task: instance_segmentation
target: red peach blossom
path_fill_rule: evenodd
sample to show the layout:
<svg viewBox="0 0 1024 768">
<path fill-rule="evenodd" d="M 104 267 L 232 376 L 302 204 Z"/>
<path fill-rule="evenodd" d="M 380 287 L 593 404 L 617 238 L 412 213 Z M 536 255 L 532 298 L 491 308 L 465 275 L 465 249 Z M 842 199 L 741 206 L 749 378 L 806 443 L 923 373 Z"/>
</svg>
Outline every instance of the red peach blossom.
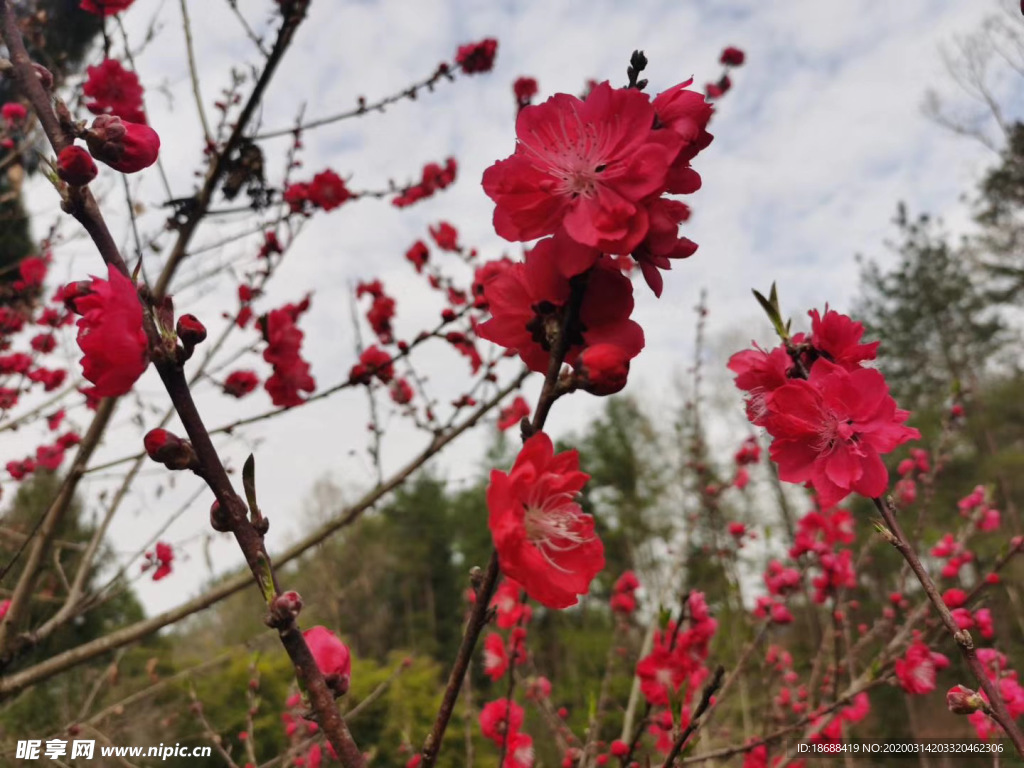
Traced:
<svg viewBox="0 0 1024 768">
<path fill-rule="evenodd" d="M 143 312 L 134 284 L 111 265 L 108 269 L 109 281 L 93 277 L 87 294 L 78 296 L 74 301 L 74 310 L 83 316 L 78 321 L 78 343 L 83 353 L 81 360 L 84 377 L 95 385 L 88 392 L 97 397 L 114 397 L 127 393 L 147 367 L 149 359 L 147 338 L 142 326 Z"/>
<path fill-rule="evenodd" d="M 550 437 L 540 431 L 526 441 L 510 473 L 493 470 L 487 492 L 489 523 L 503 573 L 516 580 L 530 596 L 550 608 L 563 608 L 576 604 L 579 596 L 586 593 L 592 580 L 604 568 L 604 548 L 594 529 L 593 517 L 584 514 L 573 498 L 582 489 L 589 476 L 579 470 L 578 452 L 570 451 L 555 455 Z"/>
<path fill-rule="evenodd" d="M 595 87 L 584 102 L 569 94 L 558 94 L 539 105 L 524 108 L 519 114 L 516 127 L 518 143 L 515 153 L 487 169 L 483 177 L 484 190 L 495 202 L 494 226 L 499 235 L 511 241 L 527 241 L 555 233 L 562 225 L 573 240 L 609 253 L 628 254 L 645 238 L 648 228 L 647 197 L 663 191 L 668 165 L 679 151 L 680 139 L 669 136 L 653 139 L 654 110 L 647 96 L 636 89 L 614 89 L 606 82 Z"/>
</svg>

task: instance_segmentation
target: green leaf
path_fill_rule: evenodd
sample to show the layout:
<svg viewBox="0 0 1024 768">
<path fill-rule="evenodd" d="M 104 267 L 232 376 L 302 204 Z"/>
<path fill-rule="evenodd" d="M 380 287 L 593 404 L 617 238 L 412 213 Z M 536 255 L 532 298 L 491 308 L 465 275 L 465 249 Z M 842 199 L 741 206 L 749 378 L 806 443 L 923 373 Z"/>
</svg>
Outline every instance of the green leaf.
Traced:
<svg viewBox="0 0 1024 768">
<path fill-rule="evenodd" d="M 254 455 L 250 454 L 244 464 L 242 473 L 244 490 L 249 508 L 251 518 L 254 522 L 260 518 L 260 514 L 256 499 L 255 482 L 255 464 Z"/>
</svg>

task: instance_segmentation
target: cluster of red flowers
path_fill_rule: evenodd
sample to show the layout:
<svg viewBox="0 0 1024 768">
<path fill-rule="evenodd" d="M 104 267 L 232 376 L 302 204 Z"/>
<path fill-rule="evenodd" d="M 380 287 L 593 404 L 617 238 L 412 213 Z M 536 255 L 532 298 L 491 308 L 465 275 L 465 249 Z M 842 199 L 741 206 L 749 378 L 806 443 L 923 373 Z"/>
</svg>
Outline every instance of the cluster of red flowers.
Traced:
<svg viewBox="0 0 1024 768">
<path fill-rule="evenodd" d="M 827 308 L 823 318 L 813 309 L 811 335 L 797 334 L 791 341 L 768 352 L 758 348 L 734 354 L 727 365 L 736 373 L 736 386 L 748 393 L 747 414 L 752 423 L 764 427 L 774 439 L 769 453 L 778 466 L 781 480 L 812 485 L 823 508 L 830 508 L 853 492 L 872 498 L 884 494 L 889 477 L 881 456 L 905 442 L 920 437 L 918 430 L 903 425 L 910 414 L 897 408 L 880 371 L 861 366 L 863 361 L 874 359 L 878 343 L 862 344 L 863 325 Z"/>
<path fill-rule="evenodd" d="M 742 66 L 745 61 L 745 52 L 738 48 L 731 46 L 724 49 L 720 57 L 720 63 L 725 69 L 717 81 L 706 83 L 705 88 L 705 93 L 708 98 L 713 100 L 721 98 L 731 89 L 732 83 L 729 73 L 730 68 Z"/>
<path fill-rule="evenodd" d="M 1001 522 L 1001 516 L 999 511 L 990 505 L 988 489 L 984 486 L 978 485 L 970 494 L 959 501 L 958 508 L 962 516 L 972 518 L 977 530 L 984 532 L 991 532 L 999 529 Z"/>
<path fill-rule="evenodd" d="M 481 41 L 460 46 L 456 54 L 456 62 L 465 74 L 476 74 L 490 71 L 493 67 L 499 41 L 493 38 L 487 38 Z"/>
<path fill-rule="evenodd" d="M 689 194 L 700 187 L 700 179 L 689 163 L 713 139 L 706 129 L 713 110 L 701 94 L 687 89 L 690 80 L 667 90 L 652 99 L 637 89 L 614 89 L 607 83 L 598 84 L 584 100 L 560 93 L 542 104 L 521 110 L 516 127 L 519 142 L 515 154 L 484 171 L 484 190 L 496 203 L 494 226 L 499 235 L 513 241 L 527 241 L 561 232 L 582 248 L 559 248 L 555 255 L 558 270 L 568 278 L 589 270 L 603 254 L 634 257 L 655 293 L 660 295 L 662 284 L 658 270 L 670 268 L 670 259 L 691 256 L 697 246 L 677 234 L 678 224 L 689 216 L 688 207 L 664 194 Z"/>
<path fill-rule="evenodd" d="M 420 182 L 410 186 L 402 191 L 391 200 L 392 205 L 399 208 L 403 208 L 430 197 L 451 185 L 456 179 L 458 166 L 455 157 L 448 157 L 443 167 L 436 163 L 428 163 L 423 168 Z"/>
<path fill-rule="evenodd" d="M 273 366 L 273 372 L 264 385 L 274 404 L 281 407 L 294 407 L 304 402 L 301 392 L 312 393 L 315 389 L 315 381 L 310 372 L 310 366 L 301 356 L 301 347 L 304 334 L 296 325 L 299 316 L 309 308 L 310 301 L 308 295 L 299 305 L 290 304 L 270 312 L 262 318 L 261 323 L 268 346 L 263 353 L 263 359 Z"/>
<path fill-rule="evenodd" d="M 687 717 L 694 699 L 700 693 L 700 687 L 710 674 L 706 666 L 711 641 L 717 629 L 717 621 L 711 617 L 703 593 L 691 592 L 687 600 L 687 629 L 671 620 L 666 627 L 655 634 L 652 651 L 637 663 L 636 672 L 645 699 L 655 709 L 651 731 L 657 738 L 657 749 L 667 751 L 672 745 L 671 733 L 674 725 L 670 704 L 681 689 L 685 689 L 681 707 L 683 718 Z M 682 722 L 678 726 L 685 727 L 686 723 Z"/>
<path fill-rule="evenodd" d="M 521 731 L 524 721 L 524 712 L 521 706 L 508 699 L 503 698 L 488 703 L 480 710 L 479 723 L 483 736 L 493 742 L 499 747 L 506 745 L 506 763 L 501 768 L 531 768 L 533 761 L 533 747 L 532 738 Z"/>
<path fill-rule="evenodd" d="M 1024 715 L 1024 686 L 1021 685 L 1017 671 L 1011 668 L 1005 655 L 991 648 L 977 649 L 977 657 L 982 663 L 987 677 L 998 689 L 1006 705 L 1010 718 L 1014 721 Z M 988 697 L 980 690 L 977 695 L 984 704 L 984 708 L 976 706 L 974 712 L 968 718 L 974 727 L 979 739 L 986 740 L 1003 734 L 1002 728 L 984 711 L 988 704 Z"/>
<path fill-rule="evenodd" d="M 902 460 L 897 467 L 897 472 L 900 477 L 893 489 L 893 493 L 900 505 L 905 507 L 914 503 L 917 498 L 917 480 L 929 481 L 928 477 L 931 467 L 929 455 L 925 449 L 911 449 L 909 458 Z"/>
<path fill-rule="evenodd" d="M 613 586 L 613 590 L 609 605 L 612 611 L 623 616 L 629 616 L 635 612 L 637 605 L 635 593 L 640 587 L 640 583 L 633 571 L 625 571 L 616 581 Z"/>
<path fill-rule="evenodd" d="M 136 73 L 126 70 L 120 62 L 114 59 L 105 59 L 100 65 L 87 67 L 87 78 L 83 85 L 83 92 L 87 98 L 84 102 L 85 107 L 95 115 L 113 115 L 132 123 L 147 123 L 143 100 L 143 89 Z"/>
<path fill-rule="evenodd" d="M 284 191 L 283 198 L 293 213 L 309 213 L 311 209 L 320 209 L 329 212 L 341 206 L 353 197 L 352 193 L 347 189 L 345 181 L 332 170 L 328 169 L 315 175 L 310 182 L 291 183 Z"/>
<path fill-rule="evenodd" d="M 742 490 L 746 487 L 750 478 L 747 467 L 759 462 L 761 454 L 761 448 L 755 436 L 747 437 L 733 458 L 736 465 L 736 471 L 732 483 L 735 488 Z"/>
<path fill-rule="evenodd" d="M 644 347 L 643 329 L 630 318 L 633 308 L 632 284 L 623 273 L 631 256 L 656 294 L 662 293 L 661 269 L 670 268 L 671 259 L 689 257 L 697 246 L 678 235 L 678 224 L 689 216 L 686 205 L 665 195 L 696 191 L 701 181 L 689 163 L 712 139 L 705 129 L 713 111 L 701 94 L 686 89 L 688 82 L 666 90 L 653 99 L 638 89 L 613 89 L 607 82 L 595 86 L 585 100 L 560 93 L 542 104 L 521 109 L 516 126 L 518 142 L 515 154 L 485 170 L 482 186 L 495 203 L 494 226 L 499 235 L 515 242 L 542 238 L 527 254 L 524 262 L 496 261 L 478 270 L 474 293 L 478 306 L 486 305 L 492 317 L 478 327 L 478 335 L 517 353 L 532 370 L 546 372 L 554 340 L 564 333 L 568 336 L 567 362 L 576 369 L 575 385 L 601 396 L 618 391 L 626 384 L 630 362 Z"/>
<path fill-rule="evenodd" d="M 385 344 L 393 343 L 393 336 L 392 321 L 395 315 L 396 304 L 394 299 L 386 294 L 380 279 L 369 282 L 360 282 L 356 288 L 356 297 L 370 296 L 373 300 L 366 316 L 367 320 L 380 341 Z"/>
<path fill-rule="evenodd" d="M 508 631 L 507 637 L 500 632 L 492 632 L 485 638 L 483 660 L 484 672 L 493 680 L 499 680 L 508 670 L 510 663 L 520 667 L 527 662 L 527 653 L 525 643 L 528 625 L 533 615 L 520 586 L 511 579 L 505 578 L 491 602 L 496 614 L 498 629 Z"/>
</svg>

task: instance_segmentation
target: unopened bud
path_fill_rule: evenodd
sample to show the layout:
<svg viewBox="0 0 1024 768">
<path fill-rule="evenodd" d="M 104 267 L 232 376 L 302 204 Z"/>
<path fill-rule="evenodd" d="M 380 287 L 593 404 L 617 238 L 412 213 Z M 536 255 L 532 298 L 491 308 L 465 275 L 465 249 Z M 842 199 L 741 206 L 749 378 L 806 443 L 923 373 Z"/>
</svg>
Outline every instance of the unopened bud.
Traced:
<svg viewBox="0 0 1024 768">
<path fill-rule="evenodd" d="M 59 292 L 59 298 L 64 303 L 66 310 L 79 314 L 75 304 L 78 299 L 92 293 L 91 285 L 91 281 L 83 280 L 65 285 Z"/>
<path fill-rule="evenodd" d="M 90 183 L 97 175 L 98 171 L 94 160 L 84 148 L 74 145 L 66 147 L 59 153 L 57 160 L 57 173 L 62 180 L 74 187 L 81 187 Z"/>
<path fill-rule="evenodd" d="M 32 66 L 44 90 L 48 92 L 53 90 L 54 78 L 52 73 L 45 67 L 33 61 Z"/>
<path fill-rule="evenodd" d="M 301 597 L 297 591 L 288 591 L 279 595 L 274 599 L 273 606 L 273 610 L 281 615 L 285 615 L 292 619 L 298 616 L 303 606 L 303 602 Z"/>
<path fill-rule="evenodd" d="M 984 710 L 986 706 L 985 702 L 978 693 L 961 685 L 956 685 L 947 692 L 947 706 L 952 713 L 964 715 L 968 715 L 978 711 Z"/>
<path fill-rule="evenodd" d="M 210 513 L 210 520 L 211 526 L 215 531 L 222 532 L 229 532 L 231 528 L 230 522 L 219 501 L 215 500 L 211 506 Z"/>
<path fill-rule="evenodd" d="M 626 386 L 630 364 L 628 354 L 623 348 L 613 344 L 596 344 L 581 351 L 576 368 L 575 384 L 580 388 L 599 396 L 610 395 L 620 391 Z"/>
<path fill-rule="evenodd" d="M 90 152 L 95 158 L 123 173 L 133 173 L 153 165 L 156 161 L 159 153 L 160 141 L 158 134 L 147 125 L 124 121 L 117 116 L 101 115 L 95 119 L 85 136 Z"/>
<path fill-rule="evenodd" d="M 176 326 L 176 332 L 179 339 L 182 343 L 185 356 L 186 359 L 190 358 L 195 347 L 206 339 L 207 335 L 207 331 L 204 325 L 193 315 L 189 314 L 184 314 L 178 320 Z"/>
<path fill-rule="evenodd" d="M 173 470 L 180 470 L 198 467 L 198 459 L 190 442 L 182 439 L 163 429 L 154 429 L 147 433 L 144 439 L 145 450 L 151 459 Z"/>
</svg>

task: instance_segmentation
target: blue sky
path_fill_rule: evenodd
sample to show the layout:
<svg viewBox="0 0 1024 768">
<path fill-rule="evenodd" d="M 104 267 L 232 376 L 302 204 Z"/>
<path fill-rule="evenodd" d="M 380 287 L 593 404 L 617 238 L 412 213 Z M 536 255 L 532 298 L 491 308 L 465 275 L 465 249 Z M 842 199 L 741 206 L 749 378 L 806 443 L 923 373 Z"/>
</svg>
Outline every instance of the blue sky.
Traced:
<svg viewBox="0 0 1024 768">
<path fill-rule="evenodd" d="M 494 35 L 501 42 L 494 72 L 438 86 L 436 94 L 307 134 L 304 176 L 330 166 L 360 189 L 415 177 L 424 163 L 455 155 L 460 163 L 459 182 L 447 192 L 403 212 L 370 200 L 310 221 L 260 309 L 296 300 L 313 287 L 313 308 L 302 323 L 314 374 L 323 386 L 341 379 L 353 361 L 348 302 L 331 299 L 360 278 L 380 277 L 399 301 L 399 335 L 433 322 L 440 306 L 424 298 L 402 254 L 434 221 L 448 220 L 488 258 L 519 251 L 491 230 L 492 205 L 478 185 L 484 168 L 513 151 L 514 134 L 513 80 L 522 74 L 538 78 L 542 99 L 560 90 L 578 94 L 588 78 L 622 83 L 631 50 L 645 49 L 654 93 L 693 75 L 699 85 L 718 76 L 717 55 L 727 44 L 742 47 L 748 55 L 711 125 L 716 140 L 695 162 L 705 186 L 687 200 L 695 213 L 685 233 L 701 245 L 696 255 L 666 275 L 665 295 L 659 302 L 638 284 L 636 317 L 647 333 L 648 347 L 634 365 L 632 387 L 650 402 L 670 396 L 693 355 L 693 305 L 706 287 L 711 306 L 709 365 L 719 372 L 728 353 L 769 332 L 749 292 L 777 280 L 786 310 L 800 320 L 811 307 L 847 307 L 856 290 L 856 253 L 882 257 L 896 202 L 946 216 L 954 230 L 967 226 L 966 212 L 958 200 L 993 156 L 979 144 L 952 135 L 921 115 L 925 90 L 936 87 L 956 103 L 963 99 L 943 67 L 938 47 L 997 11 L 997 3 L 924 0 L 837 2 L 616 2 L 346 2 L 313 0 L 310 15 L 267 97 L 262 116 L 266 128 L 287 127 L 304 104 L 307 117 L 323 116 L 395 91 L 431 73 L 459 44 Z M 271 552 L 303 526 L 305 489 L 328 474 L 352 495 L 372 482 L 363 453 L 365 398 L 356 393 L 304 408 L 224 445 L 237 467 L 254 445 L 260 468 L 261 504 L 272 518 Z M 125 20 L 134 41 L 156 20 L 156 37 L 136 55 L 152 121 L 163 139 L 162 158 L 176 196 L 189 191 L 202 144 L 186 70 L 178 3 L 138 0 Z M 225 3 L 190 1 L 203 96 L 208 108 L 228 81 L 229 67 L 259 60 Z M 159 583 L 141 581 L 140 590 L 150 610 L 168 607 L 195 592 L 209 575 L 202 553 L 209 500 L 205 496 L 163 535 L 184 545 L 173 576 Z M 183 476 L 169 495 L 155 499 L 156 472 L 150 471 L 110 532 L 118 551 L 127 553 L 161 524 L 175 500 L 199 482 Z M 136 451 L 142 432 L 129 423 L 136 406 L 126 403 L 98 462 Z M 549 426 L 556 435 L 578 428 L 602 403 L 581 394 L 558 405 Z M 268 406 L 263 391 L 238 404 L 208 393 L 199 400 L 213 425 Z M 57 275 L 78 278 L 101 269 L 87 242 L 63 245 Z M 149 206 L 142 227 L 159 228 L 163 193 L 154 173 L 132 181 L 137 199 Z M 482 438 L 469 438 L 439 464 L 451 477 L 463 478 L 476 467 Z M 421 361 L 438 390 L 455 394 L 464 369 L 445 356 Z M 105 174 L 98 183 L 120 242 L 130 242 L 120 188 Z M 213 295 L 186 289 L 177 304 L 215 325 L 223 303 Z M 418 449 L 423 438 L 398 429 L 385 445 L 385 463 L 393 468 Z M 251 240 L 198 256 L 182 275 L 255 250 Z M 265 30 L 273 15 L 271 0 L 246 0 L 238 5 L 256 29 Z M 30 199 L 41 232 L 54 208 L 52 191 L 37 183 Z M 225 567 L 241 562 L 232 542 L 211 541 L 213 560 Z M 287 138 L 266 144 L 271 180 L 279 179 Z M 138 390 L 150 402 L 161 402 L 158 380 L 149 373 Z M 230 224 L 203 228 L 196 244 L 219 240 Z M 84 485 L 91 498 L 112 479 L 102 476 Z M 534 399 L 539 382 L 526 387 Z"/>
</svg>

